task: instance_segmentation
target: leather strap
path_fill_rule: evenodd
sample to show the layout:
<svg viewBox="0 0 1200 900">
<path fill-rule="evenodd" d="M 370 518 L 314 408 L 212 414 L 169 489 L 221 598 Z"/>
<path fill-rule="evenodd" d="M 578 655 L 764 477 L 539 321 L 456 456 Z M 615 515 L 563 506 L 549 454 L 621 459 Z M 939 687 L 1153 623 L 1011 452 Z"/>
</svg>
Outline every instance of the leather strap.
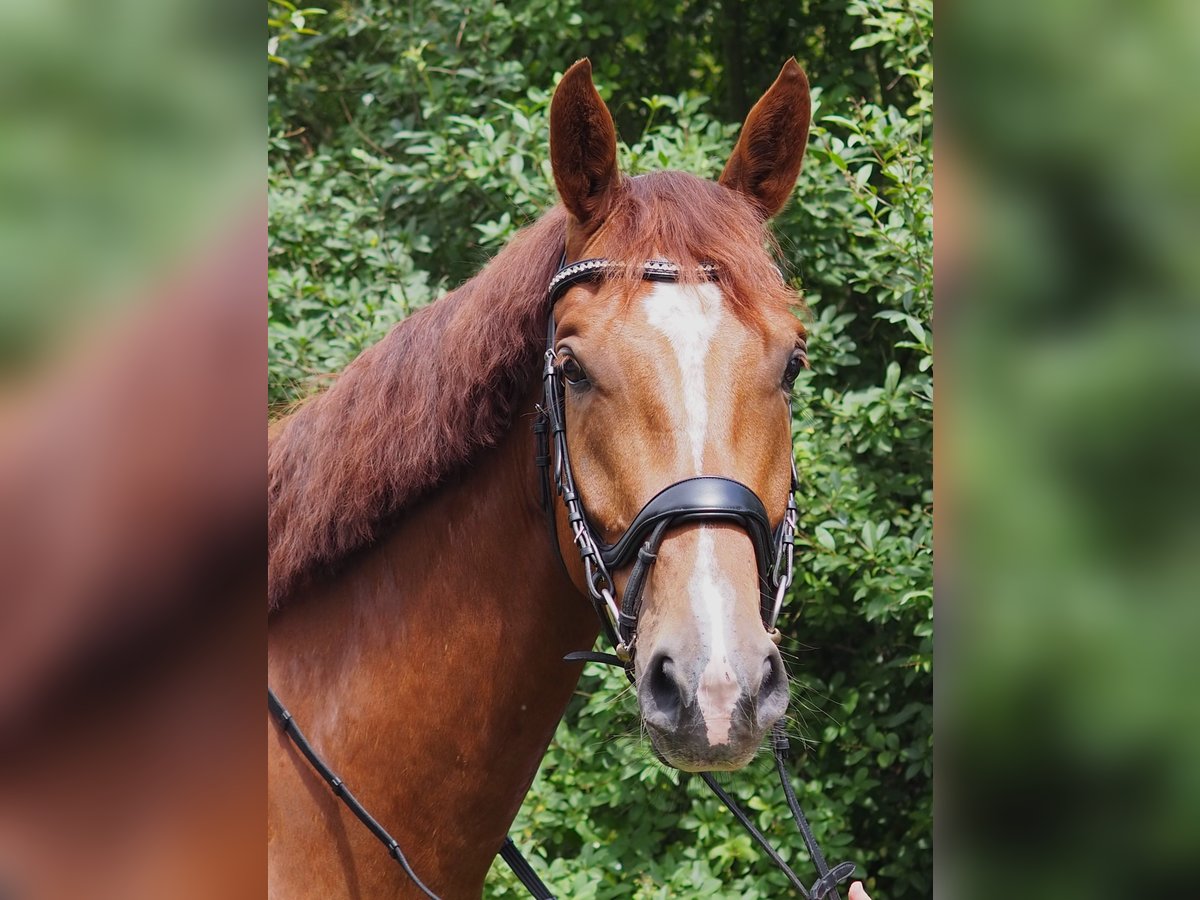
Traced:
<svg viewBox="0 0 1200 900">
<path fill-rule="evenodd" d="M 548 298 L 552 306 L 570 287 L 580 283 L 599 280 L 612 272 L 619 272 L 625 269 L 625 265 L 602 258 L 589 258 L 565 266 L 565 255 L 560 261 L 560 268 L 552 278 L 548 286 Z M 663 260 L 648 260 L 642 264 L 641 276 L 643 280 L 658 281 L 678 281 L 680 273 L 679 265 Z M 713 264 L 705 263 L 699 266 L 700 273 L 710 279 L 716 278 L 717 269 Z"/>
<path fill-rule="evenodd" d="M 268 687 L 268 710 L 284 732 L 318 774 L 331 788 L 333 792 L 385 847 L 390 855 L 399 863 L 408 878 L 430 900 L 441 900 L 438 896 L 418 878 L 395 839 L 365 809 L 349 789 L 316 752 L 300 729 L 292 715 L 282 704 L 272 690 Z M 499 854 L 535 900 L 557 900 L 510 839 L 506 837 Z"/>
<path fill-rule="evenodd" d="M 622 567 L 632 559 L 638 543 L 658 524 L 665 521 L 675 524 L 700 520 L 725 520 L 735 522 L 748 530 L 758 556 L 760 572 L 765 573 L 772 547 L 771 529 L 764 505 L 754 492 L 744 484 L 722 476 L 697 476 L 674 483 L 658 493 L 643 506 L 623 535 L 612 545 L 600 545 L 602 559 L 610 570 Z"/>
<path fill-rule="evenodd" d="M 415 887 L 431 900 L 441 899 L 419 879 L 395 839 L 365 809 L 349 789 L 314 750 L 288 710 L 284 707 L 272 690 L 268 686 L 268 710 L 288 737 L 304 756 L 312 767 L 331 788 L 335 794 L 343 803 L 387 849 L 388 853 L 396 860 Z"/>
<path fill-rule="evenodd" d="M 530 894 L 536 900 L 557 900 L 526 860 L 510 837 L 506 837 L 499 854 Z"/>
<path fill-rule="evenodd" d="M 638 550 L 637 558 L 621 599 L 618 621 L 618 631 L 624 646 L 633 648 L 641 609 L 642 598 L 650 570 L 657 558 L 657 554 L 668 527 L 671 523 L 669 519 L 664 519 L 657 524 L 643 546 Z"/>
<path fill-rule="evenodd" d="M 710 772 L 699 773 L 701 778 L 783 873 L 795 890 L 806 900 L 823 900 L 828 897 L 841 900 L 836 886 L 854 873 L 855 865 L 847 861 L 830 868 L 817 843 L 792 787 L 786 765 L 790 747 L 783 722 L 779 721 L 772 729 L 771 743 L 777 771 L 789 807 L 818 875 L 811 888 L 806 887 L 734 798 L 720 786 Z M 588 651 L 576 651 L 565 655 L 564 660 L 597 662 L 623 668 L 630 683 L 635 683 L 631 668 L 616 656 Z"/>
<path fill-rule="evenodd" d="M 586 650 L 588 651 L 573 651 L 566 654 L 563 658 L 565 662 L 595 662 L 618 667 L 625 668 L 625 663 L 613 654 L 597 651 Z"/>
</svg>

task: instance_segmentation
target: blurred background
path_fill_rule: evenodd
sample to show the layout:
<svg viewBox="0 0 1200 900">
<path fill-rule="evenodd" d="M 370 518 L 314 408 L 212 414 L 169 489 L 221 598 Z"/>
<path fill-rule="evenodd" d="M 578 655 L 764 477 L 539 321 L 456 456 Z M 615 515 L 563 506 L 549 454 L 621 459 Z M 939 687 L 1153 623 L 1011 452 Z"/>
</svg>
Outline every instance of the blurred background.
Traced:
<svg viewBox="0 0 1200 900">
<path fill-rule="evenodd" d="M 938 866 L 946 896 L 1095 898 L 1193 895 L 1200 861 L 1200 674 L 1200 519 L 1197 514 L 1200 407 L 1200 109 L 1192 96 L 1200 74 L 1200 6 L 1191 2 L 1018 2 L 940 4 L 942 78 L 937 107 L 937 319 L 941 330 L 938 424 Z"/>
<path fill-rule="evenodd" d="M 262 739 L 264 501 L 262 292 L 265 281 L 262 124 L 265 70 L 259 13 L 239 3 L 129 0 L 14 2 L 0 2 L 0 896 L 19 898 L 261 897 L 264 893 Z"/>
</svg>

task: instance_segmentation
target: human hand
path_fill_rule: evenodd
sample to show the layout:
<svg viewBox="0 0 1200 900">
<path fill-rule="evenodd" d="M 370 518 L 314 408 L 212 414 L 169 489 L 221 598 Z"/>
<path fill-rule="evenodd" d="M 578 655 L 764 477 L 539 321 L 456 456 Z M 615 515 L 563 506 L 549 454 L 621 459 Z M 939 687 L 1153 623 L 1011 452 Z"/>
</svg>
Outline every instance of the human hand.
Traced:
<svg viewBox="0 0 1200 900">
<path fill-rule="evenodd" d="M 849 891 L 848 900 L 872 900 L 865 891 L 861 882 L 857 881 L 852 883 Z"/>
</svg>

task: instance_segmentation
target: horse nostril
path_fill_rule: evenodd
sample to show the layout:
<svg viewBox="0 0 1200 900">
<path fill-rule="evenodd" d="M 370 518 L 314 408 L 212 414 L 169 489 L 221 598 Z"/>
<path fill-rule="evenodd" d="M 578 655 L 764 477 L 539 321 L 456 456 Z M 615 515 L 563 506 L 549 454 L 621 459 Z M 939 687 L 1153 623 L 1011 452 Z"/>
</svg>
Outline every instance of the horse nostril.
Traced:
<svg viewBox="0 0 1200 900">
<path fill-rule="evenodd" d="M 759 690 L 761 695 L 769 695 L 775 688 L 777 683 L 782 677 L 782 668 L 778 655 L 770 654 L 763 661 Z"/>
<path fill-rule="evenodd" d="M 679 715 L 682 704 L 681 692 L 676 677 L 675 664 L 672 658 L 664 654 L 653 657 L 645 675 L 650 697 L 657 711 L 670 720 L 675 720 Z"/>
<path fill-rule="evenodd" d="M 764 660 L 762 670 L 762 679 L 756 696 L 756 717 L 760 726 L 766 728 L 786 712 L 788 697 L 787 680 L 781 657 L 777 651 L 769 654 Z"/>
</svg>

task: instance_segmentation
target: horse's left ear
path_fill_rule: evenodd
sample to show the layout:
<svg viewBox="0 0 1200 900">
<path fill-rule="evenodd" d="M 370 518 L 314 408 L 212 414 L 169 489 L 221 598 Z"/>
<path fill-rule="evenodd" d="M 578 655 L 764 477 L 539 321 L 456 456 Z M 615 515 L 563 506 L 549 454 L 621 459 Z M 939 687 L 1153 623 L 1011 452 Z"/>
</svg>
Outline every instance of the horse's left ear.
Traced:
<svg viewBox="0 0 1200 900">
<path fill-rule="evenodd" d="M 553 95 L 550 113 L 550 156 L 556 187 L 565 206 L 582 226 L 593 225 L 605 216 L 610 201 L 619 184 L 615 127 L 609 111 L 593 85 L 591 62 L 586 57 L 572 65 L 563 76 Z"/>
<path fill-rule="evenodd" d="M 807 141 L 811 112 L 811 103 L 808 79 L 794 58 L 787 61 L 773 84 L 751 110 L 745 121 L 737 144 L 718 182 L 746 195 L 759 210 L 764 220 L 771 218 L 784 206 L 796 183 Z"/>
</svg>

